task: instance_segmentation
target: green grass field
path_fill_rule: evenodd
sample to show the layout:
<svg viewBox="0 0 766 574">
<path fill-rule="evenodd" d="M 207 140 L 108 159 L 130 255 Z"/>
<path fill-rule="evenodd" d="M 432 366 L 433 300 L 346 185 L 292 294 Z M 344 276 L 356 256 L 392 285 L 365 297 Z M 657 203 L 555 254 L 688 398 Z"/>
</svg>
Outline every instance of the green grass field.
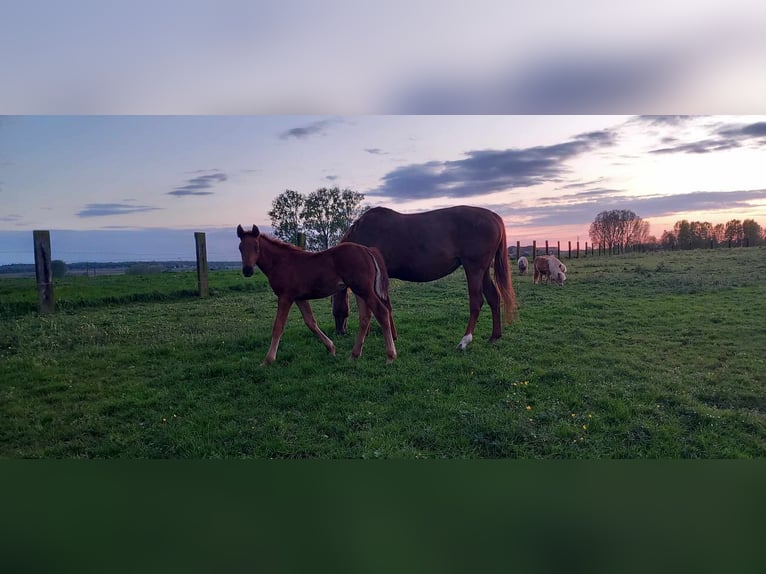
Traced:
<svg viewBox="0 0 766 574">
<path fill-rule="evenodd" d="M 360 360 L 349 359 L 357 322 L 352 308 L 348 337 L 335 337 L 328 299 L 312 303 L 321 327 L 337 343 L 338 356 L 330 356 L 293 309 L 274 365 L 260 366 L 268 346 L 277 302 L 261 273 L 248 280 L 236 272 L 212 272 L 210 298 L 197 299 L 195 273 L 168 273 L 150 276 L 71 277 L 56 282 L 57 313 L 46 316 L 37 314 L 34 280 L 0 279 L 0 457 L 91 458 L 496 458 L 749 458 L 766 456 L 766 251 L 764 247 L 593 257 L 570 260 L 566 287 L 532 285 L 532 276 L 513 275 L 521 316 L 497 343 L 487 343 L 492 321 L 486 304 L 467 352 L 456 351 L 469 314 L 463 270 L 429 285 L 392 281 L 391 293 L 398 332 L 398 359 L 387 367 L 380 329 L 374 324 Z"/>
</svg>

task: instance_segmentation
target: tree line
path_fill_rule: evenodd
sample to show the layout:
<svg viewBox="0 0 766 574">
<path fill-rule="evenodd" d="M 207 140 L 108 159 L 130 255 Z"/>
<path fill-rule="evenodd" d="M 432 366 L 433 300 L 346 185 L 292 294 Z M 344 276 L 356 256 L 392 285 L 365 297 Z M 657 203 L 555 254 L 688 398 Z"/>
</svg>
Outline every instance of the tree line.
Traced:
<svg viewBox="0 0 766 574">
<path fill-rule="evenodd" d="M 682 220 L 676 222 L 672 230 L 665 230 L 659 238 L 649 234 L 649 223 L 630 210 L 618 209 L 599 212 L 589 227 L 590 239 L 594 245 L 602 246 L 611 252 L 622 252 L 633 249 L 690 249 L 723 245 L 752 246 L 766 244 L 766 231 L 754 219 L 733 219 L 725 223 L 713 224 L 706 222 Z M 307 250 L 324 250 L 336 244 L 351 225 L 369 206 L 362 206 L 364 194 L 348 189 L 336 187 L 330 188 L 322 187 L 307 195 L 288 189 L 274 199 L 269 214 L 275 237 L 296 245 L 299 241 L 299 234 L 305 234 Z"/>
<path fill-rule="evenodd" d="M 620 252 L 638 247 L 652 249 L 660 248 L 669 249 L 687 249 L 715 247 L 722 245 L 751 246 L 766 244 L 766 231 L 754 219 L 733 219 L 725 223 L 713 224 L 706 222 L 682 220 L 676 222 L 672 230 L 665 230 L 659 239 L 649 234 L 649 223 L 629 210 L 613 210 L 599 212 L 590 227 L 589 234 L 593 244 L 601 245 L 613 252 Z"/>
</svg>

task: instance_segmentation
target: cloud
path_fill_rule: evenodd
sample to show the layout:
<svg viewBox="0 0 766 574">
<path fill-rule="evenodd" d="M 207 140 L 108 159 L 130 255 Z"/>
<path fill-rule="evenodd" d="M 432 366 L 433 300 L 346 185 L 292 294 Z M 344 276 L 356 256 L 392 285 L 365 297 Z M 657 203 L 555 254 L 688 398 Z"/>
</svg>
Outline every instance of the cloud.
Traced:
<svg viewBox="0 0 766 574">
<path fill-rule="evenodd" d="M 365 148 L 364 151 L 370 154 L 375 155 L 386 155 L 389 153 L 384 151 L 379 148 Z"/>
<path fill-rule="evenodd" d="M 646 220 L 656 217 L 662 217 L 697 211 L 713 211 L 751 208 L 750 202 L 766 200 L 766 189 L 706 192 L 700 191 L 664 196 L 648 196 L 636 197 L 626 196 L 618 190 L 602 189 L 594 189 L 571 196 L 558 197 L 558 203 L 531 206 L 527 207 L 515 205 L 488 206 L 505 218 L 506 225 L 535 227 L 540 226 L 585 225 L 591 223 L 599 212 L 620 209 L 630 210 Z"/>
<path fill-rule="evenodd" d="M 336 175 L 328 175 L 324 177 L 324 179 L 332 182 L 338 180 L 340 176 Z"/>
<path fill-rule="evenodd" d="M 323 120 L 319 120 L 306 125 L 289 129 L 283 132 L 279 137 L 284 140 L 292 138 L 299 139 L 305 139 L 311 136 L 318 135 L 324 135 L 329 127 L 334 124 L 340 123 L 340 120 L 336 119 L 327 119 Z"/>
<path fill-rule="evenodd" d="M 185 196 L 192 196 L 211 195 L 214 193 L 208 190 L 218 183 L 222 183 L 228 179 L 227 175 L 221 172 L 217 171 L 215 173 L 211 173 L 193 178 L 189 179 L 185 185 L 178 187 L 172 191 L 166 194 L 178 197 Z"/>
<path fill-rule="evenodd" d="M 91 203 L 86 205 L 83 209 L 75 214 L 79 217 L 96 217 L 118 215 L 123 215 L 156 210 L 161 208 L 142 205 L 130 205 L 123 203 Z"/>
<path fill-rule="evenodd" d="M 746 145 L 761 147 L 766 147 L 766 122 L 762 121 L 748 124 L 729 124 L 722 126 L 717 126 L 712 132 L 710 137 L 696 141 L 654 149 L 650 153 L 658 154 L 683 153 L 701 154 L 737 148 Z"/>
<path fill-rule="evenodd" d="M 0 216 L 0 222 L 16 222 L 20 220 L 22 218 L 18 215 L 14 214 L 10 214 L 6 216 Z"/>
<path fill-rule="evenodd" d="M 637 46 L 628 50 L 620 49 L 587 51 L 576 45 L 556 53 L 540 54 L 518 66 L 499 66 L 491 73 L 480 79 L 452 76 L 448 78 L 425 78 L 420 85 L 410 86 L 392 98 L 392 113 L 415 114 L 461 114 L 470 113 L 493 114 L 554 114 L 558 113 L 587 114 L 620 113 L 635 106 L 646 108 L 646 102 L 652 102 L 672 90 L 684 71 L 689 60 L 676 50 Z"/>
<path fill-rule="evenodd" d="M 614 130 L 601 130 L 581 134 L 568 141 L 548 146 L 540 146 L 521 149 L 491 150 L 478 150 L 466 152 L 466 158 L 452 161 L 436 161 L 399 167 L 384 175 L 382 186 L 367 193 L 372 196 L 381 196 L 397 201 L 443 197 L 459 198 L 476 196 L 521 187 L 528 187 L 551 181 L 560 181 L 569 171 L 565 164 L 569 160 L 590 151 L 613 145 L 618 134 Z"/>
<path fill-rule="evenodd" d="M 719 129 L 718 133 L 723 136 L 733 137 L 738 139 L 761 138 L 766 138 L 766 122 L 762 121 L 749 124 L 724 127 Z"/>
<path fill-rule="evenodd" d="M 640 115 L 632 119 L 632 123 L 639 123 L 657 127 L 669 126 L 674 127 L 683 125 L 698 117 L 693 115 Z"/>
</svg>

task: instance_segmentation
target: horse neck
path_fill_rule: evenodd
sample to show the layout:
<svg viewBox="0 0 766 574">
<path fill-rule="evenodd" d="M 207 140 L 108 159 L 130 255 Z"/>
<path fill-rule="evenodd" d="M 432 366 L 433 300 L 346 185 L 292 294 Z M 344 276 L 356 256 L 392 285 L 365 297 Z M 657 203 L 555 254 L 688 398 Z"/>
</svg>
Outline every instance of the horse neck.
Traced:
<svg viewBox="0 0 766 574">
<path fill-rule="evenodd" d="M 259 237 L 259 253 L 257 265 L 267 277 L 285 258 L 290 258 L 294 253 L 290 246 L 285 245 L 272 241 L 264 237 Z"/>
</svg>

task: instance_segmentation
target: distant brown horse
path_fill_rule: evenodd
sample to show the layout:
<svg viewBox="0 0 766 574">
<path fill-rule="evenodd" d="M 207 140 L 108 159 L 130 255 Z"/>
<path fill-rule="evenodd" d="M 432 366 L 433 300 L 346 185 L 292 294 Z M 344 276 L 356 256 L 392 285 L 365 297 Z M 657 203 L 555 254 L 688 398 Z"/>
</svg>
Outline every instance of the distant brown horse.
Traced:
<svg viewBox="0 0 766 574">
<path fill-rule="evenodd" d="M 335 355 L 335 344 L 319 329 L 308 300 L 328 297 L 341 286 L 350 288 L 356 296 L 359 314 L 359 329 L 352 353 L 353 358 L 359 358 L 369 327 L 372 312 L 383 329 L 388 364 L 397 357 L 392 335 L 393 322 L 388 301 L 388 277 L 383 259 L 379 252 L 361 245 L 346 243 L 321 252 L 311 253 L 276 239 L 262 235 L 254 224 L 251 231 L 244 231 L 240 224 L 236 229 L 240 242 L 243 276 L 252 277 L 256 265 L 262 270 L 278 299 L 278 309 L 273 327 L 271 344 L 264 360 L 266 364 L 274 362 L 290 308 L 294 301 L 300 310 L 304 321 L 310 330 L 316 334 L 331 354 Z"/>
<path fill-rule="evenodd" d="M 428 282 L 444 277 L 462 265 L 467 278 L 470 309 L 470 315 L 465 333 L 458 346 L 463 351 L 472 340 L 476 323 L 485 297 L 492 311 L 493 325 L 490 341 L 502 336 L 500 303 L 502 299 L 507 325 L 517 315 L 516 302 L 512 282 L 503 220 L 495 213 L 486 209 L 468 206 L 458 206 L 413 214 L 402 214 L 388 208 L 378 207 L 368 210 L 354 223 L 341 240 L 378 248 L 383 255 L 390 277 L 415 282 Z M 346 289 L 340 289 L 333 298 L 333 312 L 336 324 L 336 333 L 346 333 L 348 312 L 348 295 Z M 489 271 L 494 262 L 494 284 Z"/>
</svg>

